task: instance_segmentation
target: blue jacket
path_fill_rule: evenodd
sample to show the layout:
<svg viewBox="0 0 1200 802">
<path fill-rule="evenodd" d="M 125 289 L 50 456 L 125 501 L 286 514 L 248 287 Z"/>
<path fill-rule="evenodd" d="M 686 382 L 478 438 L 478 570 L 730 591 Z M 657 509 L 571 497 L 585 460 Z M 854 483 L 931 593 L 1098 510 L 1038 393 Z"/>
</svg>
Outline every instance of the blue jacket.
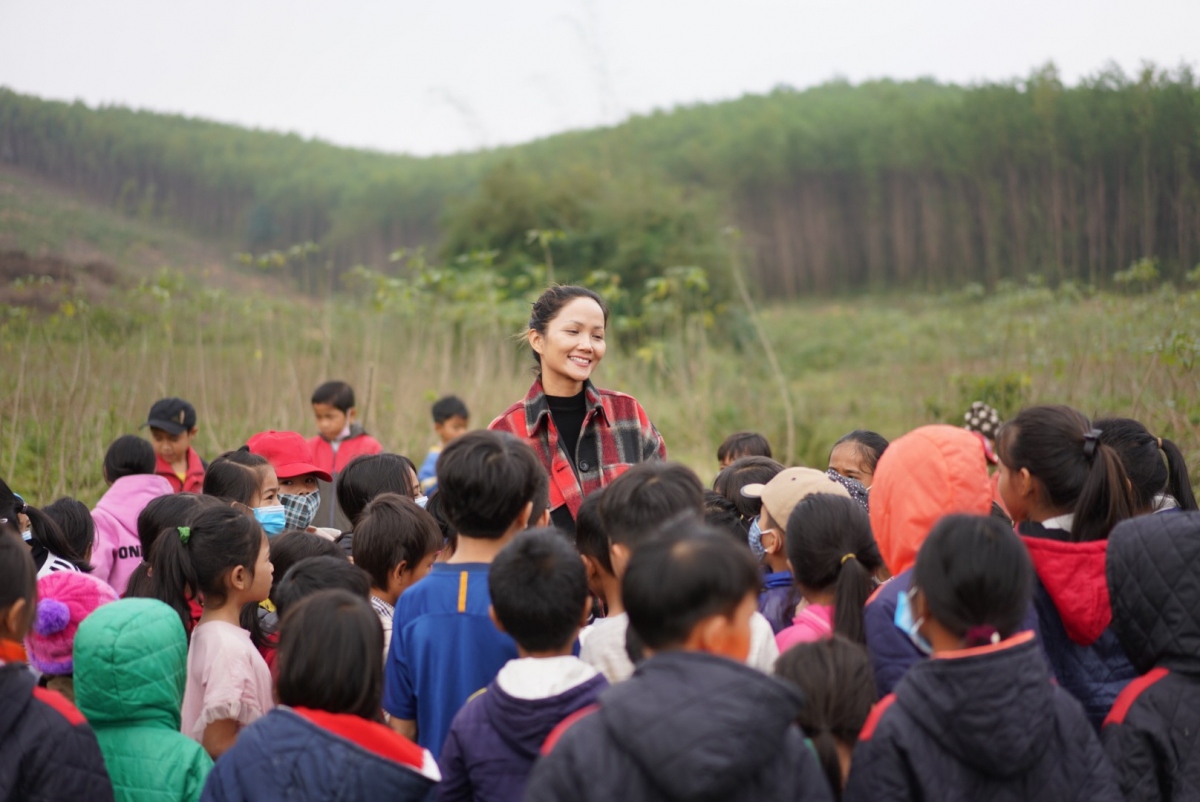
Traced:
<svg viewBox="0 0 1200 802">
<path fill-rule="evenodd" d="M 770 623 L 775 634 L 792 625 L 795 614 L 795 608 L 802 598 L 795 586 L 793 576 L 789 570 L 780 572 L 766 573 L 763 577 L 763 590 L 760 594 L 758 604 L 759 611 Z"/>
<path fill-rule="evenodd" d="M 277 707 L 240 733 L 234 746 L 217 761 L 204 788 L 201 802 L 273 802 L 281 800 L 360 802 L 415 802 L 433 799 L 437 773 L 427 752 L 385 726 L 350 714 L 334 714 L 301 708 Z"/>
<path fill-rule="evenodd" d="M 603 675 L 598 675 L 556 696 L 535 700 L 519 699 L 507 694 L 494 679 L 486 689 L 467 703 L 456 715 L 439 758 L 443 776 L 438 795 L 439 801 L 520 802 L 523 798 L 528 775 L 547 736 L 564 719 L 576 711 L 595 703 L 608 684 Z"/>
<path fill-rule="evenodd" d="M 893 691 L 910 667 L 925 658 L 907 634 L 896 627 L 894 622 L 898 597 L 909 590 L 912 572 L 910 568 L 898 574 L 875 592 L 864 607 L 864 627 L 867 648 L 875 677 L 879 698 L 883 698 Z"/>
</svg>

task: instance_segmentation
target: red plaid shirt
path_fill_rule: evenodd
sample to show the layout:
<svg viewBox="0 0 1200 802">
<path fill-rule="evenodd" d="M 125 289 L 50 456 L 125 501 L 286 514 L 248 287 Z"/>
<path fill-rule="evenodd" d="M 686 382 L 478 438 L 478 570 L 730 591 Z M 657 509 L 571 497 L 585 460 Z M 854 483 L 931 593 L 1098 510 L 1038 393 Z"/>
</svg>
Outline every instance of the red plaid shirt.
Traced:
<svg viewBox="0 0 1200 802">
<path fill-rule="evenodd" d="M 642 461 L 667 459 L 665 442 L 641 406 L 633 397 L 623 393 L 595 388 L 590 381 L 585 382 L 586 411 L 576 451 L 576 464 L 572 466 L 566 450 L 559 447 L 559 438 L 541 381 L 536 380 L 524 400 L 513 405 L 489 425 L 490 430 L 509 432 L 529 442 L 548 471 L 550 479 L 551 510 L 566 504 L 574 518 L 585 496 L 608 485 L 632 465 Z"/>
</svg>

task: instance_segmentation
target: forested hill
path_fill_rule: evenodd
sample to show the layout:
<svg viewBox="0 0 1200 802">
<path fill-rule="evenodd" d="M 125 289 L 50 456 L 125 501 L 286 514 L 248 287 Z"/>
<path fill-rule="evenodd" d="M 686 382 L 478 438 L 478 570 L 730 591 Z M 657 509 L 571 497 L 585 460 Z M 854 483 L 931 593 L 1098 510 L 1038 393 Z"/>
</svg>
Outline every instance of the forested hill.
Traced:
<svg viewBox="0 0 1200 802">
<path fill-rule="evenodd" d="M 316 240 L 340 270 L 361 262 L 381 268 L 392 250 L 424 244 L 438 259 L 487 248 L 500 267 L 542 262 L 549 249 L 560 281 L 602 268 L 636 282 L 678 264 L 720 269 L 730 256 L 721 232 L 730 224 L 741 228 L 760 290 L 775 297 L 867 287 L 940 287 L 1040 274 L 1048 279 L 1102 283 L 1137 258 L 1154 257 L 1167 276 L 1177 276 L 1200 260 L 1200 91 L 1190 70 L 1147 70 L 1135 77 L 1110 69 L 1067 88 L 1048 67 L 1023 81 L 963 87 L 917 82 L 834 83 L 639 116 L 614 127 L 559 135 L 522 146 L 436 158 L 418 158 L 339 148 L 316 141 L 166 115 L 46 101 L 0 89 L 0 159 L 138 217 L 162 219 L 257 250 Z M 529 237 L 532 228 L 554 236 Z"/>
</svg>

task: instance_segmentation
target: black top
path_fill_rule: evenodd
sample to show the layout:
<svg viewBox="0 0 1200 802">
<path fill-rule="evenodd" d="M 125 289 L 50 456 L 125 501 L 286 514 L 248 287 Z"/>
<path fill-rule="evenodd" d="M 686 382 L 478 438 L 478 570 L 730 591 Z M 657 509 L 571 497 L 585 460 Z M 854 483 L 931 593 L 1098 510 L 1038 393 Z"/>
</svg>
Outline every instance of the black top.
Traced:
<svg viewBox="0 0 1200 802">
<path fill-rule="evenodd" d="M 559 446 L 567 456 L 574 470 L 576 463 L 576 454 L 581 431 L 587 410 L 586 397 L 586 390 L 582 390 L 578 395 L 568 397 L 546 396 L 551 418 L 558 433 Z M 575 523 L 569 509 L 565 504 L 551 512 L 552 522 L 558 528 L 569 533 L 575 533 Z"/>
</svg>

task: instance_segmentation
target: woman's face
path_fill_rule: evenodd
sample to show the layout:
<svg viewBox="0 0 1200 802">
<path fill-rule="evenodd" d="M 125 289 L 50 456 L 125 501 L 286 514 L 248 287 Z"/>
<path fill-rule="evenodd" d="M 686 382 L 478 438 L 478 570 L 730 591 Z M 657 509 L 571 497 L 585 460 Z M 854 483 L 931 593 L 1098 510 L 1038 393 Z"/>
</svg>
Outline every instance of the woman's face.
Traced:
<svg viewBox="0 0 1200 802">
<path fill-rule="evenodd" d="M 867 488 L 871 486 L 873 478 L 873 471 L 863 457 L 862 448 L 859 444 L 852 441 L 848 441 L 835 446 L 830 455 L 828 467 L 844 477 L 857 480 Z"/>
<path fill-rule="evenodd" d="M 548 324 L 545 333 L 533 331 L 529 332 L 529 342 L 534 351 L 540 355 L 543 383 L 552 395 L 574 394 L 579 392 L 578 386 L 588 379 L 606 351 L 604 314 L 599 304 L 591 298 L 578 297 L 565 304 Z"/>
</svg>

